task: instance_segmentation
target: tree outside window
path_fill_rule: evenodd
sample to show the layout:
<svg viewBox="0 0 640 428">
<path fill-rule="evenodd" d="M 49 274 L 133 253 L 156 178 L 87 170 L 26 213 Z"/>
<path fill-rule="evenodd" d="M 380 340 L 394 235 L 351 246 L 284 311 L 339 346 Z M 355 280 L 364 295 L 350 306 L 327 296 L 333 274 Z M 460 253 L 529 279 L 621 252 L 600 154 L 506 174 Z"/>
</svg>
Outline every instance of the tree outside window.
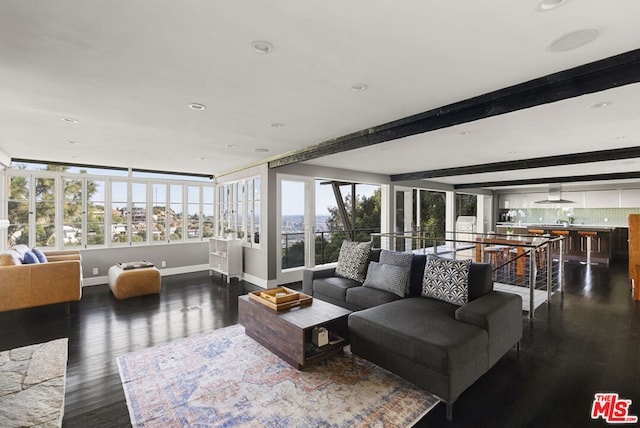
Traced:
<svg viewBox="0 0 640 428">
<path fill-rule="evenodd" d="M 11 176 L 9 180 L 8 211 L 8 217 L 10 224 L 8 230 L 8 247 L 20 244 L 29 245 L 29 211 L 30 178 L 22 176 Z"/>
<path fill-rule="evenodd" d="M 167 238 L 166 233 L 167 211 L 167 185 L 163 183 L 163 184 L 154 183 L 152 186 L 152 241 L 165 241 Z"/>
</svg>

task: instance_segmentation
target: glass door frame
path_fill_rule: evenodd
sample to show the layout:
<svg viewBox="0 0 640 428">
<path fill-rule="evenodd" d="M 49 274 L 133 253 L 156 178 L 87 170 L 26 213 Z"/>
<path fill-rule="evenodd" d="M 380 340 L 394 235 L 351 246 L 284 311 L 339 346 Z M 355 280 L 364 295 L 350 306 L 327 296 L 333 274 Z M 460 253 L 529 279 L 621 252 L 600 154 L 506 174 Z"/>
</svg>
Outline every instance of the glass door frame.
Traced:
<svg viewBox="0 0 640 428">
<path fill-rule="evenodd" d="M 276 237 L 277 247 L 280 252 L 276 258 L 277 268 L 277 284 L 283 284 L 301 281 L 304 269 L 314 267 L 315 265 L 315 178 L 311 177 L 283 174 L 277 174 L 277 224 Z M 281 252 L 282 234 L 282 182 L 298 182 L 304 184 L 304 266 L 282 269 L 282 256 Z"/>
</svg>

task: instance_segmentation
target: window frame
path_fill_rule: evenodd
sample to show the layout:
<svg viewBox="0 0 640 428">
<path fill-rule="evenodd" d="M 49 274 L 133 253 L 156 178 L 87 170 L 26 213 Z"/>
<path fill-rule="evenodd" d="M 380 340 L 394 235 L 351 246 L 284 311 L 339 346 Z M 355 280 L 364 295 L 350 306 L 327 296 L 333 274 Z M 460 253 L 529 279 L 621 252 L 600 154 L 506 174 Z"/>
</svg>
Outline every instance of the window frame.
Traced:
<svg viewBox="0 0 640 428">
<path fill-rule="evenodd" d="M 215 214 L 218 220 L 215 224 L 215 233 L 217 237 L 227 237 L 229 233 L 235 232 L 236 238 L 241 240 L 244 247 L 260 249 L 260 242 L 255 242 L 256 223 L 258 234 L 261 229 L 262 216 L 260 211 L 261 205 L 261 178 L 258 174 L 251 177 L 220 183 L 216 187 Z M 247 194 L 249 189 L 253 189 L 252 195 Z M 258 199 L 256 199 L 256 184 Z M 256 222 L 256 212 L 258 216 Z"/>
<path fill-rule="evenodd" d="M 15 169 L 11 168 L 0 171 L 0 176 L 3 176 L 2 193 L 6 196 L 1 210 L 8 218 L 8 206 L 14 200 L 9 198 L 12 177 L 24 177 L 28 182 L 28 196 L 25 201 L 28 205 L 28 216 L 26 226 L 29 232 L 28 241 L 29 248 L 38 245 L 35 232 L 38 221 L 35 210 L 36 204 L 35 184 L 38 179 L 54 179 L 54 208 L 55 236 L 64 237 L 66 195 L 64 186 L 68 179 L 81 181 L 82 189 L 80 222 L 81 226 L 80 245 L 64 245 L 64 239 L 56 239 L 55 245 L 46 248 L 53 250 L 113 248 L 207 241 L 209 237 L 203 237 L 205 187 L 213 190 L 213 200 L 210 205 L 216 206 L 216 187 L 213 182 L 174 180 L 170 178 L 150 178 L 132 177 L 130 171 L 128 176 L 114 176 L 77 173 L 66 171 L 52 171 L 32 169 Z M 104 229 L 104 244 L 88 244 L 88 207 L 91 201 L 87 194 L 88 181 L 98 181 L 104 184 L 104 217 L 102 225 Z M 189 222 L 189 207 L 194 208 L 197 204 L 198 230 L 197 236 L 189 237 L 187 233 L 182 233 L 179 239 L 172 239 L 170 235 L 168 210 L 171 205 L 170 190 L 172 186 L 178 186 L 182 194 L 174 205 L 182 207 L 182 217 L 179 225 L 186 232 Z M 114 183 L 126 183 L 126 241 L 119 243 L 113 240 L 113 220 Z M 144 201 L 134 201 L 138 203 L 144 203 L 146 235 L 144 242 L 134 242 L 132 238 L 132 226 L 134 222 L 132 216 L 132 185 L 144 185 L 145 196 Z M 154 219 L 153 214 L 154 199 L 153 195 L 154 185 L 165 186 L 165 239 L 153 240 Z M 193 187 L 198 189 L 197 201 L 189 201 L 186 192 Z M 7 233 L 4 246 L 9 246 L 9 237 Z M 214 208 L 212 220 L 216 224 L 216 213 Z M 115 202 L 125 203 L 124 199 Z"/>
</svg>

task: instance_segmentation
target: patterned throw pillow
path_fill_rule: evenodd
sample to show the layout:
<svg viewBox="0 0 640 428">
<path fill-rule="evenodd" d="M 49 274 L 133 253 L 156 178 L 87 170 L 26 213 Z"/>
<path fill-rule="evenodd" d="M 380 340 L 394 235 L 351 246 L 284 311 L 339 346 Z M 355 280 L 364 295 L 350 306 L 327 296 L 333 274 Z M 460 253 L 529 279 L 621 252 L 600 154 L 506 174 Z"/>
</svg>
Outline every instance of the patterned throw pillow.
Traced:
<svg viewBox="0 0 640 428">
<path fill-rule="evenodd" d="M 365 276 L 371 250 L 372 242 L 366 242 L 360 243 L 348 241 L 343 241 L 339 255 L 335 275 L 345 278 L 354 280 L 361 283 L 365 281 Z"/>
<path fill-rule="evenodd" d="M 458 305 L 465 305 L 468 301 L 468 282 L 471 260 L 454 260 L 441 258 L 429 255 L 428 258 L 423 283 L 422 296 L 430 297 L 452 303 Z"/>
<path fill-rule="evenodd" d="M 409 277 L 410 267 L 404 267 L 383 263 L 379 263 L 372 261 L 369 265 L 363 286 L 374 288 L 390 292 L 401 297 L 405 296 L 406 287 Z"/>
<path fill-rule="evenodd" d="M 381 263 L 408 268 L 409 274 L 412 264 L 413 258 L 413 254 L 409 252 L 402 252 L 387 250 L 382 250 L 380 256 L 379 262 Z M 410 275 L 408 276 L 404 294 L 407 295 L 409 294 L 410 279 Z"/>
</svg>

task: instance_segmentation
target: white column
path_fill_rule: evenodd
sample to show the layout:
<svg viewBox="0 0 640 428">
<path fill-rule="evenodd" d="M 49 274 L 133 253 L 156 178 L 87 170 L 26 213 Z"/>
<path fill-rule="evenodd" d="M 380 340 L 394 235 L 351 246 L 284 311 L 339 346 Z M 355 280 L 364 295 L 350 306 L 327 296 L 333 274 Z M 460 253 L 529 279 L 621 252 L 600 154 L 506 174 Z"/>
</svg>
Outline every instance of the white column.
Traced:
<svg viewBox="0 0 640 428">
<path fill-rule="evenodd" d="M 445 222 L 446 239 L 450 240 L 454 239 L 454 234 L 451 232 L 455 232 L 456 213 L 455 210 L 455 198 L 456 194 L 455 191 L 447 191 L 446 194 Z M 447 244 L 452 244 L 452 242 L 447 242 Z"/>
</svg>

